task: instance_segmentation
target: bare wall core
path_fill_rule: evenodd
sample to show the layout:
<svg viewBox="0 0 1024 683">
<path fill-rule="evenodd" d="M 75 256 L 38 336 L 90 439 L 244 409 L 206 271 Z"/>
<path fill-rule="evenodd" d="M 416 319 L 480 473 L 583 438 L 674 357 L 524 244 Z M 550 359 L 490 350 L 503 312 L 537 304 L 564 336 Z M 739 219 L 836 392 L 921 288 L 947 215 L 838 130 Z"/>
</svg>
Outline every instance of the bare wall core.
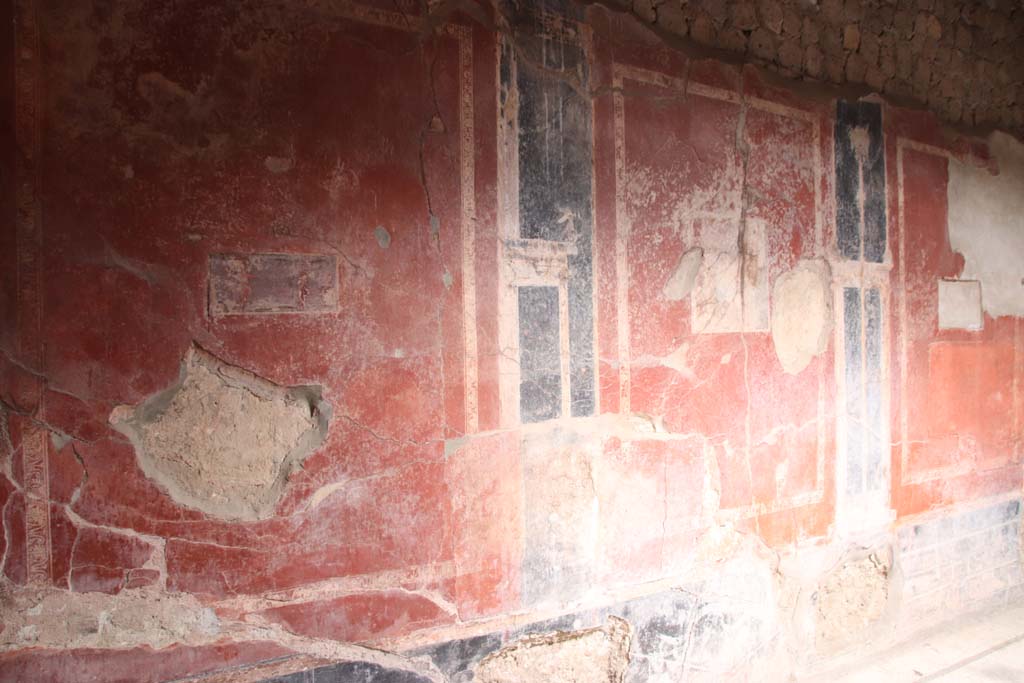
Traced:
<svg viewBox="0 0 1024 683">
<path fill-rule="evenodd" d="M 327 432 L 331 408 L 320 396 L 320 387 L 283 388 L 245 371 L 226 364 L 194 345 L 186 352 L 178 382 L 136 406 L 120 406 L 111 414 L 110 423 L 131 440 L 144 473 L 164 487 L 176 501 L 218 517 L 233 519 L 259 519 L 271 516 L 291 473 L 322 444 Z"/>
</svg>

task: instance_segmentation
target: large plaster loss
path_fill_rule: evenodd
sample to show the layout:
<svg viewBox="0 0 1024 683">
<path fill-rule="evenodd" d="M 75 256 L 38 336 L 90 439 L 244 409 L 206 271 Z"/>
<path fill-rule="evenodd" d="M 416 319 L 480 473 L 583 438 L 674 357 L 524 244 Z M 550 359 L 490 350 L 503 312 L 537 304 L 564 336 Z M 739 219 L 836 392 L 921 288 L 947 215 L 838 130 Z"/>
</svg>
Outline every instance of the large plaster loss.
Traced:
<svg viewBox="0 0 1024 683">
<path fill-rule="evenodd" d="M 829 573 L 819 587 L 815 596 L 817 619 L 817 640 L 819 649 L 827 651 L 848 649 L 857 643 L 877 634 L 872 632 L 885 615 L 889 599 L 889 576 L 891 569 L 891 560 L 884 551 L 870 553 L 862 557 L 852 557 Z"/>
<path fill-rule="evenodd" d="M 476 669 L 474 680 L 478 683 L 548 683 L 552 681 L 577 681 L 591 683 L 622 683 L 629 660 L 631 629 L 628 622 L 618 617 L 609 617 L 604 627 L 528 637 L 486 657 Z"/>
<path fill-rule="evenodd" d="M 316 387 L 281 387 L 240 368 L 225 363 L 194 345 L 186 352 L 178 382 L 136 406 L 120 406 L 110 415 L 111 424 L 130 438 L 135 447 L 138 460 L 145 474 L 163 487 L 178 502 L 218 517 L 233 519 L 262 519 L 271 515 L 290 473 L 323 442 L 331 410 Z"/>
<path fill-rule="evenodd" d="M 995 131 L 989 138 L 989 145 L 998 165 L 998 174 L 993 175 L 989 169 L 951 160 L 949 164 L 948 195 L 948 226 L 950 242 L 953 249 L 963 255 L 965 262 L 961 279 L 981 281 L 983 309 L 992 317 L 1024 315 L 1024 190 L 1024 144 L 1007 134 Z"/>
</svg>

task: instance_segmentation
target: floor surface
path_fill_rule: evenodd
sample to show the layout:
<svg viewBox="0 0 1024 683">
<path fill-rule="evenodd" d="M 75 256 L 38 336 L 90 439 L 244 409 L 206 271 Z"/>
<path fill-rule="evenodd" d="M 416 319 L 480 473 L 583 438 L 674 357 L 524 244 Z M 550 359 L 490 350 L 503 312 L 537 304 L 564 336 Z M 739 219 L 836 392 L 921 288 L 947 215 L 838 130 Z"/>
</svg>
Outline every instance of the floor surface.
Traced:
<svg viewBox="0 0 1024 683">
<path fill-rule="evenodd" d="M 831 680 L 838 683 L 1024 683 L 1024 605 L 1017 605 L 1003 610 L 965 618 L 880 654 L 864 665 L 847 671 Z"/>
</svg>

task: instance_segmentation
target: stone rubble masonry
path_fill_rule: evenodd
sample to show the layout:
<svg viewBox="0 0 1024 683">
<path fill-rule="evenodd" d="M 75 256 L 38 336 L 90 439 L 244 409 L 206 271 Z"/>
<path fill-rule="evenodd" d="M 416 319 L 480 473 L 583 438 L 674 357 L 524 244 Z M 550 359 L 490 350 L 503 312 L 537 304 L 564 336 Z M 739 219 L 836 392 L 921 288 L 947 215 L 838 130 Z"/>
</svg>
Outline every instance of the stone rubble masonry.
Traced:
<svg viewBox="0 0 1024 683">
<path fill-rule="evenodd" d="M 891 99 L 916 101 L 949 122 L 967 126 L 998 127 L 1020 133 L 1024 128 L 1024 5 L 1008 0 L 973 2 L 959 0 L 644 0 L 612 0 L 610 5 L 631 10 L 634 15 L 667 35 L 684 36 L 703 46 L 725 50 L 788 77 L 807 81 L 864 86 Z"/>
</svg>

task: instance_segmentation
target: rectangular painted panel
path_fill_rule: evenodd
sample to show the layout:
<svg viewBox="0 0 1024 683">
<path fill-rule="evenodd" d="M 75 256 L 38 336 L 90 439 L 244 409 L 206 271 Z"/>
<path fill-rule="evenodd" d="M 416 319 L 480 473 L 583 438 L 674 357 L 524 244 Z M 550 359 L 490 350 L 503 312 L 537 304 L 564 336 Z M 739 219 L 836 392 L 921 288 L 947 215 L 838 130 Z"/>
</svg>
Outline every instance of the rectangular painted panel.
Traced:
<svg viewBox="0 0 1024 683">
<path fill-rule="evenodd" d="M 835 150 L 837 245 L 840 255 L 847 259 L 882 263 L 886 249 L 885 170 L 881 109 L 878 103 L 838 101 L 834 134 Z"/>
<path fill-rule="evenodd" d="M 209 259 L 209 311 L 212 317 L 234 315 L 335 312 L 338 306 L 338 273 L 336 259 L 331 255 L 305 254 L 212 254 Z"/>
<path fill-rule="evenodd" d="M 561 360 L 560 347 L 559 292 L 557 287 L 526 286 L 518 288 L 520 363 L 520 413 L 522 423 L 536 422 L 559 417 L 561 413 Z"/>
<path fill-rule="evenodd" d="M 861 400 L 863 392 L 861 330 L 861 297 L 859 288 L 845 288 L 843 297 L 844 313 L 844 346 L 846 406 L 846 491 L 850 496 L 862 493 L 864 489 L 863 453 L 864 449 L 864 428 L 862 420 Z"/>
<path fill-rule="evenodd" d="M 566 83 L 541 72 L 519 59 L 517 73 L 519 116 L 519 181 L 520 237 L 558 241 L 572 241 L 583 217 L 589 215 L 591 188 L 591 159 L 590 102 Z M 582 48 L 566 41 L 542 37 L 533 39 L 543 43 L 536 56 L 545 68 L 575 77 L 582 62 Z"/>
<path fill-rule="evenodd" d="M 536 239 L 573 244 L 576 252 L 568 257 L 568 293 L 571 415 L 592 415 L 595 406 L 594 337 L 592 241 L 592 160 L 591 101 L 583 94 L 587 86 L 587 63 L 579 31 L 572 28 L 580 13 L 571 3 L 549 2 L 538 8 L 525 5 L 516 10 L 516 50 L 502 49 L 500 71 L 502 100 L 505 104 L 513 87 L 517 94 L 518 159 L 519 237 L 526 239 Z M 576 81 L 576 88 L 567 81 Z"/>
</svg>

